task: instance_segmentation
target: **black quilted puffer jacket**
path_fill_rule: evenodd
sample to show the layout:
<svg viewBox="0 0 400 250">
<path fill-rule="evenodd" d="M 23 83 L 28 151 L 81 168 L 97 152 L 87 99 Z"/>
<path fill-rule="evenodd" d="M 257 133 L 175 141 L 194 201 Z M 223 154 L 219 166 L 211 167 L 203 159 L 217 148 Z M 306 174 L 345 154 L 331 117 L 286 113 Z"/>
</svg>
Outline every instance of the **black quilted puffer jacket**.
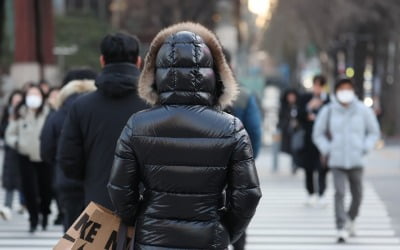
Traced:
<svg viewBox="0 0 400 250">
<path fill-rule="evenodd" d="M 144 69 L 139 84 L 139 94 L 156 107 L 133 115 L 124 129 L 118 143 L 108 189 L 117 213 L 126 224 L 136 225 L 135 250 L 188 249 L 227 249 L 229 244 L 237 240 L 245 230 L 254 214 L 261 195 L 249 137 L 238 119 L 219 110 L 230 103 L 234 97 L 237 87 L 231 71 L 225 61 L 218 41 L 212 33 L 198 24 L 182 23 L 171 27 L 160 32 L 153 41 L 146 59 Z"/>
</svg>

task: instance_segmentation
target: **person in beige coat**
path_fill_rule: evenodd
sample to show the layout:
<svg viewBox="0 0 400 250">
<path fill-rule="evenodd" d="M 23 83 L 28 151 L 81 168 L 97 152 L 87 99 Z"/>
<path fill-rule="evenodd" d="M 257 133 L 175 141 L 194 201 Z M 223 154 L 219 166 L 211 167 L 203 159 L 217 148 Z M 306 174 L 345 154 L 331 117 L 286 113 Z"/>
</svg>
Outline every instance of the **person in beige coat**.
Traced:
<svg viewBox="0 0 400 250">
<path fill-rule="evenodd" d="M 22 192 L 26 200 L 26 204 L 29 214 L 30 227 L 29 232 L 36 232 L 39 221 L 39 212 L 41 215 L 41 223 L 44 230 L 46 229 L 48 221 L 48 216 L 50 212 L 50 204 L 52 196 L 51 191 L 52 170 L 43 163 L 40 156 L 40 134 L 46 118 L 49 112 L 49 108 L 45 103 L 45 98 L 41 89 L 35 85 L 30 85 L 27 91 L 23 102 L 18 109 L 16 116 L 11 119 L 6 131 L 5 138 L 7 145 L 17 150 L 20 155 L 19 160 L 19 164 L 21 176 L 21 180 Z"/>
</svg>

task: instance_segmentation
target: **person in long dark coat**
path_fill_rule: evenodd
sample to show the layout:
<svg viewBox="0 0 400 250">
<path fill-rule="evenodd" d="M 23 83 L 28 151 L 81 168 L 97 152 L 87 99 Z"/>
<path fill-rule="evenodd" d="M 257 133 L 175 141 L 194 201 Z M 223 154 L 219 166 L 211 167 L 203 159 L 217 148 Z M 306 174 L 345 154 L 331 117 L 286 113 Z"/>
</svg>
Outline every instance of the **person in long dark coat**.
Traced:
<svg viewBox="0 0 400 250">
<path fill-rule="evenodd" d="M 305 130 L 305 136 L 304 141 L 305 146 L 302 152 L 302 164 L 305 171 L 305 184 L 308 194 L 306 205 L 313 206 L 317 203 L 321 206 L 326 206 L 325 189 L 326 191 L 326 177 L 329 169 L 321 163 L 321 155 L 318 149 L 312 140 L 312 134 L 314 123 L 318 114 L 322 107 L 330 102 L 329 94 L 324 89 L 326 82 L 325 76 L 318 75 L 313 78 L 313 92 L 303 95 L 300 101 L 300 108 L 299 117 L 301 125 Z M 315 184 L 314 177 L 317 172 L 318 179 L 318 185 L 316 188 Z"/>
<path fill-rule="evenodd" d="M 295 172 L 297 168 L 295 157 L 297 157 L 295 152 L 293 152 L 292 143 L 292 137 L 296 130 L 300 129 L 299 116 L 299 95 L 297 91 L 293 89 L 289 89 L 284 92 L 281 99 L 281 103 L 279 113 L 279 119 L 277 127 L 280 131 L 281 135 L 281 151 L 288 154 L 292 157 L 292 171 Z"/>
<path fill-rule="evenodd" d="M 12 208 L 12 205 L 15 191 L 20 191 L 20 177 L 18 164 L 19 160 L 19 155 L 17 151 L 10 147 L 5 142 L 4 147 L 4 155 L 2 177 L 2 185 L 5 190 L 5 201 L 3 211 L 3 218 L 4 216 L 7 220 L 11 214 L 9 210 Z M 4 140 L 5 132 L 11 118 L 16 115 L 16 108 L 20 105 L 24 98 L 24 93 L 19 90 L 14 90 L 10 95 L 8 102 L 3 111 L 3 116 L 1 120 L 0 129 L 0 138 Z M 20 202 L 23 206 L 23 201 L 20 193 Z"/>
<path fill-rule="evenodd" d="M 66 177 L 83 181 L 84 186 L 85 206 L 92 201 L 112 210 L 114 209 L 109 196 L 107 194 L 107 185 L 114 156 L 114 152 L 119 135 L 130 116 L 149 107 L 137 94 L 137 84 L 140 72 L 141 59 L 139 55 L 139 40 L 127 34 L 118 33 L 114 35 L 108 35 L 102 40 L 100 62 L 103 68 L 95 83 L 97 90 L 93 92 L 77 98 L 70 108 L 62 130 L 58 152 L 59 165 Z"/>
<path fill-rule="evenodd" d="M 66 76 L 68 80 L 60 91 L 58 96 L 54 104 L 55 109 L 54 113 L 50 114 L 43 128 L 41 135 L 41 156 L 44 161 L 55 168 L 55 173 L 54 188 L 58 198 L 63 216 L 61 223 L 63 224 L 65 232 L 80 214 L 84 208 L 84 190 L 82 181 L 71 179 L 66 177 L 60 168 L 56 156 L 61 133 L 66 116 L 67 117 L 69 110 L 77 98 L 82 95 L 96 90 L 94 83 L 96 73 L 90 70 L 82 69 L 76 69 L 68 72 Z"/>
<path fill-rule="evenodd" d="M 299 115 L 299 108 L 298 104 L 299 100 L 299 95 L 297 91 L 292 89 L 284 92 L 282 97 L 280 109 L 279 114 L 279 121 L 277 126 L 280 130 L 282 135 L 282 142 L 281 151 L 286 153 L 290 155 L 292 154 L 291 142 L 291 138 L 294 131 L 299 125 L 298 117 Z"/>
</svg>

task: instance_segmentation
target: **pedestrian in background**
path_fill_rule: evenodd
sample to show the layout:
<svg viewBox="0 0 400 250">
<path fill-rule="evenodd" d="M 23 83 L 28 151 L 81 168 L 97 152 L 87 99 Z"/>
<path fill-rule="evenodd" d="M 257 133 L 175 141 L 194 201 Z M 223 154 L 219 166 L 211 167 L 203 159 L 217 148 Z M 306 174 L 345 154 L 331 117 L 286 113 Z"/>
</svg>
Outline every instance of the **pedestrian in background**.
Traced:
<svg viewBox="0 0 400 250">
<path fill-rule="evenodd" d="M 161 31 L 151 43 L 139 84 L 140 96 L 156 106 L 150 110 L 138 113 L 131 117 L 121 135 L 116 148 L 115 158 L 108 189 L 117 213 L 127 225 L 135 225 L 135 249 L 227 249 L 229 244 L 236 242 L 245 231 L 254 213 L 261 195 L 250 139 L 239 119 L 221 111 L 232 103 L 237 93 L 237 86 L 231 70 L 224 57 L 220 43 L 213 33 L 201 25 L 192 23 L 181 23 Z M 140 184 L 144 184 L 144 193 L 140 192 Z"/>
<path fill-rule="evenodd" d="M 120 33 L 108 35 L 102 40 L 100 48 L 101 50 L 100 63 L 103 68 L 95 83 L 97 90 L 77 98 L 70 108 L 62 130 L 58 153 L 59 160 L 58 164 L 67 177 L 83 181 L 84 185 L 85 205 L 92 201 L 113 210 L 112 204 L 107 192 L 107 185 L 114 156 L 116 143 L 124 126 L 131 115 L 148 107 L 139 97 L 137 93 L 137 83 L 140 73 L 141 59 L 139 55 L 139 40 L 131 35 Z"/>
<path fill-rule="evenodd" d="M 48 222 L 48 216 L 50 213 L 50 204 L 52 197 L 52 169 L 41 160 L 40 153 L 40 133 L 48 113 L 49 109 L 45 102 L 45 96 L 41 89 L 36 85 L 30 85 L 27 90 L 24 101 L 17 111 L 19 117 L 10 120 L 5 136 L 7 145 L 18 151 L 20 155 L 19 162 L 22 190 L 26 203 L 29 214 L 30 227 L 29 232 L 36 232 L 39 221 L 39 213 L 41 216 L 41 227 L 46 230 Z"/>
<path fill-rule="evenodd" d="M 49 108 L 50 110 L 47 117 L 46 118 L 46 122 L 53 115 L 56 109 L 56 101 L 59 94 L 60 88 L 58 87 L 53 87 L 48 90 L 48 94 L 46 96 L 46 104 Z M 62 224 L 64 215 L 63 215 L 59 200 L 56 193 L 54 186 L 54 175 L 53 175 L 52 196 L 55 200 L 57 205 L 58 214 L 54 222 L 55 225 L 60 225 Z M 48 163 L 48 167 L 54 170 L 55 170 L 55 165 L 51 164 L 44 159 L 42 155 L 41 156 L 46 165 Z M 44 84 L 41 89 L 46 89 L 46 85 L 47 86 L 45 81 Z M 41 139 L 41 146 L 42 146 L 43 145 L 42 138 Z M 42 153 L 43 152 L 43 148 L 41 147 L 41 152 Z M 52 156 L 55 157 L 55 154 Z M 44 128 L 45 130 L 45 125 Z"/>
<path fill-rule="evenodd" d="M 21 188 L 20 184 L 19 161 L 19 156 L 17 151 L 11 147 L 6 143 L 4 143 L 4 155 L 3 162 L 2 181 L 2 185 L 5 190 L 5 196 L 4 207 L 0 207 L 0 214 L 3 218 L 7 220 L 11 219 L 12 213 L 11 211 L 14 198 L 14 193 L 17 191 L 20 197 L 20 205 L 22 206 L 18 209 L 21 210 L 23 206 L 23 199 L 20 190 Z M 8 126 L 10 120 L 14 119 L 17 107 L 20 106 L 24 99 L 24 93 L 19 90 L 14 90 L 10 95 L 7 104 L 4 108 L 3 115 L 1 120 L 0 129 L 0 135 L 1 139 L 5 140 L 5 132 Z"/>
<path fill-rule="evenodd" d="M 48 81 L 43 79 L 39 81 L 39 87 L 44 94 L 46 99 L 47 99 L 51 90 L 51 89 L 50 85 Z"/>
<path fill-rule="evenodd" d="M 48 95 L 46 99 L 46 101 L 49 106 L 52 112 L 56 110 L 56 104 L 60 90 L 60 88 L 58 87 L 54 87 L 49 90 Z"/>
<path fill-rule="evenodd" d="M 355 95 L 353 82 L 349 79 L 341 79 L 335 86 L 335 100 L 321 111 L 316 121 L 313 133 L 313 139 L 323 156 L 328 157 L 328 166 L 332 170 L 335 189 L 335 211 L 338 242 L 345 242 L 349 235 L 355 235 L 355 219 L 357 218 L 362 199 L 363 189 L 362 181 L 363 177 L 364 156 L 373 149 L 380 136 L 380 131 L 377 119 L 372 110 L 364 105 Z M 352 198 L 351 204 L 347 213 L 345 209 L 344 199 L 346 191 L 346 182 L 348 182 Z"/>
<path fill-rule="evenodd" d="M 60 168 L 56 156 L 60 137 L 63 127 L 65 119 L 68 114 L 69 110 L 76 99 L 83 94 L 91 92 L 96 89 L 94 82 L 96 76 L 96 72 L 86 69 L 77 69 L 68 72 L 64 80 L 65 86 L 63 86 L 54 104 L 56 109 L 54 113 L 50 115 L 46 121 L 41 134 L 41 157 L 46 163 L 55 168 L 54 188 L 56 196 L 59 201 L 63 217 L 61 217 L 65 232 L 69 228 L 80 214 L 84 208 L 84 191 L 82 181 L 71 179 L 66 177 Z"/>
<path fill-rule="evenodd" d="M 297 91 L 293 89 L 289 89 L 284 92 L 281 99 L 281 103 L 279 113 L 279 120 L 277 126 L 280 132 L 281 136 L 281 151 L 291 156 L 292 158 L 292 172 L 295 173 L 298 167 L 294 158 L 297 157 L 296 152 L 293 152 L 292 143 L 292 139 L 293 135 L 296 131 L 296 130 L 300 129 L 299 118 L 299 95 Z"/>
<path fill-rule="evenodd" d="M 262 144 L 262 112 L 258 103 L 255 95 L 251 93 L 246 89 L 240 85 L 238 96 L 231 106 L 226 109 L 227 112 L 235 116 L 240 119 L 250 137 L 254 155 L 255 159 L 257 157 L 260 151 Z M 227 49 L 223 48 L 223 52 L 226 60 L 232 70 L 231 62 L 232 58 L 230 53 Z"/>
<path fill-rule="evenodd" d="M 233 115 L 238 118 L 242 122 L 244 127 L 249 135 L 252 146 L 253 151 L 254 159 L 256 158 L 260 150 L 262 142 L 262 117 L 260 108 L 258 104 L 255 96 L 253 95 L 243 87 L 240 87 L 238 96 L 236 100 L 225 111 Z M 246 242 L 246 231 L 237 241 L 233 246 L 234 250 L 244 250 Z M 225 58 L 231 69 L 232 69 L 231 60 L 231 55 L 229 51 L 224 48 L 223 51 Z"/>
<path fill-rule="evenodd" d="M 304 139 L 304 147 L 301 151 L 301 164 L 305 171 L 305 182 L 308 195 L 306 202 L 306 205 L 313 206 L 318 202 L 318 206 L 325 207 L 327 203 L 326 198 L 324 195 L 326 188 L 326 177 L 329 169 L 321 163 L 321 156 L 319 151 L 312 140 L 312 133 L 315 120 L 319 112 L 323 106 L 329 103 L 330 99 L 328 94 L 324 88 L 326 84 L 326 80 L 324 76 L 318 75 L 313 78 L 313 84 L 312 93 L 302 96 L 299 107 L 300 108 L 299 117 L 300 123 L 305 132 Z M 317 173 L 318 181 L 318 187 L 315 186 L 315 173 Z"/>
</svg>

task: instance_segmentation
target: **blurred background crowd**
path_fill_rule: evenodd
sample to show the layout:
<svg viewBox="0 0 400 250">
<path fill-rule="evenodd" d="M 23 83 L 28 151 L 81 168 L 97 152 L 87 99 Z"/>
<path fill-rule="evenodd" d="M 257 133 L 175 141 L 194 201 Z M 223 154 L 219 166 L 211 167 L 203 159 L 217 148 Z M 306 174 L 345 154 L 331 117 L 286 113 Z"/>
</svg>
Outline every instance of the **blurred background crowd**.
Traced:
<svg viewBox="0 0 400 250">
<path fill-rule="evenodd" d="M 248 107 L 251 116 L 248 129 L 256 156 L 263 145 L 274 153 L 272 168 L 278 169 L 278 152 L 282 151 L 293 156 L 292 170 L 295 174 L 298 168 L 304 166 L 306 175 L 305 182 L 309 196 L 306 202 L 311 205 L 318 201 L 321 206 L 327 203 L 324 194 L 327 169 L 321 166 L 320 152 L 324 145 L 314 145 L 312 137 L 314 122 L 320 109 L 332 99 L 339 90 L 353 90 L 362 104 L 372 110 L 380 126 L 380 132 L 372 120 L 375 137 L 381 132 L 381 140 L 374 146 L 380 149 L 386 141 L 398 141 L 400 134 L 400 38 L 398 31 L 400 27 L 400 2 L 396 0 L 332 0 L 328 1 L 308 0 L 97 0 L 0 0 L 0 105 L 3 109 L 0 134 L 3 139 L 9 134 L 3 146 L 5 154 L 2 184 L 6 191 L 5 206 L 11 208 L 14 192 L 21 186 L 20 181 L 29 182 L 32 173 L 25 171 L 19 172 L 17 168 L 6 168 L 21 162 L 20 152 L 16 152 L 13 143 L 27 149 L 24 154 L 29 156 L 22 159 L 26 165 L 54 164 L 56 151 L 40 151 L 40 142 L 28 138 L 44 136 L 42 130 L 48 116 L 65 104 L 60 101 L 60 90 L 73 81 L 91 80 L 82 92 L 94 91 L 93 83 L 101 69 L 99 45 L 106 34 L 122 31 L 136 35 L 140 41 L 140 56 L 144 57 L 153 38 L 163 28 L 181 21 L 197 21 L 215 32 L 224 47 L 226 56 L 241 86 L 242 92 L 238 102 L 228 111 L 238 116 L 246 123 L 243 113 Z M 29 185 L 19 197 L 21 214 L 29 202 L 36 203 L 35 197 L 40 196 L 41 203 L 35 205 L 36 211 L 29 213 L 48 215 L 51 199 L 60 200 L 56 193 L 48 192 L 53 189 L 52 172 L 35 172 L 39 180 L 38 193 L 32 193 Z M 56 224 L 63 224 L 63 210 L 60 206 Z M 49 223 L 47 216 L 40 219 L 44 230 Z M 313 185 L 315 172 L 319 172 L 318 188 Z M 12 129 L 19 129 L 19 138 L 12 138 Z M 1 215 L 8 217 L 10 213 L 5 209 Z M 20 121 L 11 128 L 9 122 Z M 300 146 L 303 156 L 296 155 Z M 56 138 L 62 132 L 59 126 Z M 74 213 L 79 215 L 82 206 Z M 61 127 L 66 114 L 60 120 Z M 65 229 L 73 222 L 72 217 Z M 28 130 L 26 124 L 32 124 Z"/>
<path fill-rule="evenodd" d="M 143 44 L 142 55 L 146 52 L 146 47 L 157 32 L 164 27 L 179 21 L 189 20 L 199 22 L 216 32 L 224 45 L 233 55 L 233 66 L 241 83 L 257 95 L 265 111 L 265 142 L 270 143 L 277 120 L 278 97 L 280 90 L 292 87 L 302 90 L 312 88 L 312 77 L 319 72 L 327 76 L 327 88 L 331 90 L 336 79 L 345 76 L 354 79 L 359 97 L 379 115 L 385 135 L 393 136 L 400 133 L 400 104 L 396 96 L 400 91 L 398 82 L 399 74 L 397 63 L 399 56 L 399 40 L 398 33 L 400 4 L 395 0 L 357 0 L 349 1 L 335 0 L 327 2 L 310 0 L 264 0 L 221 0 L 215 1 L 175 0 L 169 1 L 117 0 L 35 0 L 27 2 L 20 0 L 2 0 L 0 4 L 0 73 L 1 94 L 6 97 L 14 87 L 20 87 L 27 82 L 45 80 L 52 86 L 59 86 L 64 74 L 69 69 L 83 66 L 98 70 L 98 42 L 108 32 L 123 30 L 137 35 Z"/>
</svg>

